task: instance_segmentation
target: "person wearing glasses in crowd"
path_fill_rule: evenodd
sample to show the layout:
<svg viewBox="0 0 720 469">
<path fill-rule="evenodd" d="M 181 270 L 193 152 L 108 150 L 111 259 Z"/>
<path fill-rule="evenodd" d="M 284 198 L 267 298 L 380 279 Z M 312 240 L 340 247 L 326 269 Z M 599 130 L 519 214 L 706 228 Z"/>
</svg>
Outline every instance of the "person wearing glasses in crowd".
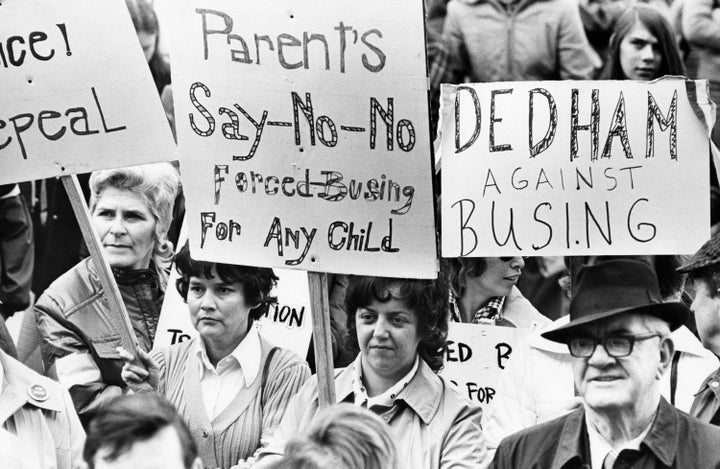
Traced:
<svg viewBox="0 0 720 469">
<path fill-rule="evenodd" d="M 512 356 L 495 387 L 496 394 L 483 415 L 483 428 L 489 452 L 493 453 L 502 439 L 516 432 L 554 419 L 570 412 L 582 404 L 573 385 L 573 358 L 565 345 L 545 339 L 541 335 L 544 331 L 566 324 L 570 318 L 566 315 L 554 321 L 543 329 L 531 332 L 513 347 Z M 681 411 L 689 412 L 698 389 L 705 377 L 720 366 L 718 358 L 701 343 L 688 327 L 682 326 L 671 333 L 675 351 L 669 371 L 664 374 L 659 384 L 661 395 Z M 675 270 L 682 264 L 681 256 L 603 256 L 573 259 L 579 260 L 575 272 L 583 265 L 596 264 L 622 258 L 643 262 L 650 266 L 657 276 L 662 301 L 679 301 L 683 294 L 686 277 Z"/>
<path fill-rule="evenodd" d="M 662 302 L 656 275 L 647 264 L 635 260 L 619 259 L 580 268 L 570 307 L 570 322 L 541 334 L 547 339 L 566 345 L 572 355 L 574 380 L 577 393 L 583 400 L 583 406 L 565 416 L 511 435 L 500 443 L 491 467 L 498 468 L 542 468 L 551 467 L 574 468 L 650 467 L 657 468 L 707 468 L 720 466 L 720 429 L 690 416 L 676 409 L 661 396 L 659 382 L 670 366 L 674 352 L 674 345 L 670 333 L 685 322 L 690 311 L 682 302 Z"/>
<path fill-rule="evenodd" d="M 524 257 L 443 258 L 441 262 L 441 271 L 449 287 L 449 321 L 454 322 L 473 323 L 534 329 L 549 324 L 550 320 L 541 314 L 521 293 L 516 286 L 525 265 Z"/>
</svg>

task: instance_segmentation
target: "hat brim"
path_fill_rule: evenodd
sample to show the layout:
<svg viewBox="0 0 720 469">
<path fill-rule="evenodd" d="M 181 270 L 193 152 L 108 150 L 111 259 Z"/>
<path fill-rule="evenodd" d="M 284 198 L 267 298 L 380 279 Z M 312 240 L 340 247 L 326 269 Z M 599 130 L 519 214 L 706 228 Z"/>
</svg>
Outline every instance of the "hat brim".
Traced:
<svg viewBox="0 0 720 469">
<path fill-rule="evenodd" d="M 637 314 L 645 314 L 657 317 L 668 322 L 671 331 L 674 331 L 685 323 L 690 313 L 690 309 L 684 304 L 680 302 L 666 302 L 630 308 L 622 308 L 588 315 L 541 334 L 543 338 L 556 342 L 565 343 L 573 336 L 579 326 L 583 326 L 596 321 L 619 315 L 632 313 Z"/>
</svg>

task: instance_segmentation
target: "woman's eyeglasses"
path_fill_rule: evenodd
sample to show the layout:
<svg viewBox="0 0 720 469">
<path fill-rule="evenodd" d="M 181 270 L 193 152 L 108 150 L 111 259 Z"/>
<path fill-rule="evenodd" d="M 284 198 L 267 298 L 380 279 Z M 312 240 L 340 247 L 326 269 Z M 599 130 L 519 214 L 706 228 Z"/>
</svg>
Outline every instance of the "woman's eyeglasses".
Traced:
<svg viewBox="0 0 720 469">
<path fill-rule="evenodd" d="M 512 260 L 516 257 L 519 257 L 517 256 L 512 256 L 508 257 L 500 257 L 500 261 L 501 260 L 504 262 L 509 262 Z M 526 259 L 530 256 L 521 256 L 524 261 Z"/>
<path fill-rule="evenodd" d="M 601 339 L 584 337 L 571 339 L 567 344 L 570 352 L 572 356 L 580 358 L 590 358 L 595 351 L 598 344 L 602 344 L 608 355 L 616 358 L 628 356 L 632 353 L 635 341 L 640 341 L 656 337 L 662 337 L 657 333 L 649 333 L 649 334 L 614 336 L 606 337 Z"/>
</svg>

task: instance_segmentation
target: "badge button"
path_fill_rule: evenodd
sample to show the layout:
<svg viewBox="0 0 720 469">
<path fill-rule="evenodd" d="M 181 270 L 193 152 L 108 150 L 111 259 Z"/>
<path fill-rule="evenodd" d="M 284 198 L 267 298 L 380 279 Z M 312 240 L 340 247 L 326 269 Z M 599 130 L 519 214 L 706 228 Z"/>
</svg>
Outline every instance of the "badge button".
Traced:
<svg viewBox="0 0 720 469">
<path fill-rule="evenodd" d="M 32 384 L 28 389 L 28 395 L 34 400 L 40 402 L 47 400 L 49 396 L 47 391 L 45 387 L 39 384 Z"/>
</svg>

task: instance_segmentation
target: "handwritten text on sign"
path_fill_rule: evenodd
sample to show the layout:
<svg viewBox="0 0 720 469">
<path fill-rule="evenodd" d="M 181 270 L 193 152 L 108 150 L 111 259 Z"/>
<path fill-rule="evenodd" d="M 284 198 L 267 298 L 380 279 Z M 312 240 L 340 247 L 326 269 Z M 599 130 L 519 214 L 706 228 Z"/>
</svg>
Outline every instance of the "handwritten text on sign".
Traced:
<svg viewBox="0 0 720 469">
<path fill-rule="evenodd" d="M 60 3 L 47 0 L 7 1 L 0 6 L 4 27 L 0 37 L 0 72 L 4 90 L 0 97 L 0 183 L 12 182 L 174 159 L 175 149 L 162 107 L 124 2 L 120 0 L 70 0 Z"/>
<path fill-rule="evenodd" d="M 529 330 L 518 328 L 458 323 L 451 323 L 448 336 L 448 342 L 445 355 L 445 366 L 442 371 L 442 375 L 453 382 L 468 398 L 484 407 L 491 403 L 495 393 L 495 386 L 499 382 L 501 373 L 511 358 L 513 348 Z"/>
<path fill-rule="evenodd" d="M 385 2 L 375 0 L 361 4 L 344 1 L 325 3 L 322 8 L 288 1 L 242 3 L 226 1 L 192 2 L 185 0 L 172 4 L 174 95 L 193 256 L 208 260 L 332 272 L 435 277 L 432 199 L 421 3 L 405 0 L 388 10 Z"/>
<path fill-rule="evenodd" d="M 651 83 L 614 81 L 494 83 L 444 86 L 442 100 L 442 222 L 443 256 L 469 256 L 589 254 L 657 254 L 695 251 L 709 235 L 708 133 L 704 115 L 710 115 L 705 82 L 667 79 Z"/>
</svg>

